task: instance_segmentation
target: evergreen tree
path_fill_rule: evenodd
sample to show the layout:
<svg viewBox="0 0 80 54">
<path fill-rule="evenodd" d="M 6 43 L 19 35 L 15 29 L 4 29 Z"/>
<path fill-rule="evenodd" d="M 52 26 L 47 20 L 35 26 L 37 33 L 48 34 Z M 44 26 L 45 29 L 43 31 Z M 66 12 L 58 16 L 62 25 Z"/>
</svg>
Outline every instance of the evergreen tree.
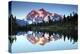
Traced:
<svg viewBox="0 0 80 54">
<path fill-rule="evenodd" d="M 63 21 L 63 23 L 66 22 L 66 18 L 64 14 Z"/>
</svg>

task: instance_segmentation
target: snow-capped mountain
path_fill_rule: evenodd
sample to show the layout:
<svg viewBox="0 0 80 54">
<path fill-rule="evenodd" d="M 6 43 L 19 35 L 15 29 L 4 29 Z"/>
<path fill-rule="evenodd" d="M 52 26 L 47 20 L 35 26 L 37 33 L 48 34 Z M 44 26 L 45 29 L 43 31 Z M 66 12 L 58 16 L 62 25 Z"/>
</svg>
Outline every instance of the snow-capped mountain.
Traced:
<svg viewBox="0 0 80 54">
<path fill-rule="evenodd" d="M 42 23 L 44 21 L 45 22 L 49 22 L 49 20 L 55 21 L 56 20 L 57 21 L 61 19 L 63 19 L 62 15 L 60 15 L 56 13 L 49 13 L 51 12 L 44 10 L 46 9 L 41 8 L 43 9 L 35 10 L 33 10 L 27 14 L 26 18 L 22 20 L 18 19 L 16 20 L 17 24 L 21 26 L 25 26 L 25 25 L 29 24 Z"/>
<path fill-rule="evenodd" d="M 49 13 L 51 12 L 44 10 L 46 9 L 41 8 L 43 9 L 33 10 L 27 14 L 26 18 L 29 23 L 40 23 L 44 21 L 47 22 L 49 22 L 49 19 L 53 21 L 57 20 L 57 21 L 63 18 L 62 15 L 60 15 L 56 13 Z"/>
</svg>

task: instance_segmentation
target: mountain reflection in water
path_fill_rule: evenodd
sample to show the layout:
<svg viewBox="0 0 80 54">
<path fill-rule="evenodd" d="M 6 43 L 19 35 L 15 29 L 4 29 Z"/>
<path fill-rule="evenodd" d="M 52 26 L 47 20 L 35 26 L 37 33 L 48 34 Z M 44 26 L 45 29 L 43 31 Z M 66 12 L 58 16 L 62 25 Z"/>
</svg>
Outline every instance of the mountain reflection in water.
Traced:
<svg viewBox="0 0 80 54">
<path fill-rule="evenodd" d="M 27 40 L 31 42 L 33 44 L 45 45 L 45 44 L 50 42 L 51 41 L 55 41 L 61 38 L 60 37 L 58 34 L 54 34 L 54 33 L 50 35 L 51 34 L 44 32 L 46 33 L 38 32 L 31 32 L 30 34 L 30 30 L 27 35 Z"/>
<path fill-rule="evenodd" d="M 52 49 L 52 50 L 58 49 L 58 47 L 61 49 L 66 49 L 69 48 L 69 49 L 71 48 L 72 49 L 72 48 L 77 48 L 77 40 L 79 39 L 77 37 L 76 35 L 74 35 L 74 33 L 73 33 L 73 36 L 72 35 L 62 34 L 61 33 L 56 33 L 56 32 L 38 32 L 38 31 L 27 31 L 27 32 L 19 32 L 14 35 L 9 36 L 9 52 L 17 52 L 20 51 L 21 49 L 18 49 L 16 50 L 16 47 L 20 45 L 21 47 L 23 47 L 23 45 L 26 45 L 26 47 L 28 46 L 29 47 L 33 46 L 32 48 L 28 49 L 26 48 L 22 50 L 23 53 L 25 51 L 26 52 L 26 51 L 30 51 L 33 50 L 33 51 L 36 51 L 37 45 L 40 45 L 38 50 L 40 49 L 40 50 L 45 50 L 45 48 L 44 47 L 46 47 L 47 50 L 47 47 L 46 46 L 52 46 L 52 48 L 48 49 L 51 50 Z M 45 46 L 43 47 L 44 49 L 41 48 L 40 46 Z M 24 40 L 25 44 L 22 44 Z M 64 42 L 61 44 L 61 42 Z M 55 44 L 52 46 L 52 44 Z M 53 48 L 53 46 L 56 48 Z M 63 48 L 61 47 L 64 46 Z M 34 50 L 33 48 L 35 48 Z M 55 46 L 58 46 L 58 47 Z M 13 44 L 13 43 L 15 43 Z M 30 46 L 30 45 L 32 45 Z M 65 46 L 66 45 L 66 47 Z M 70 45 L 68 46 L 68 45 Z M 36 46 L 34 47 L 34 46 Z M 72 46 L 74 46 L 72 47 Z M 15 41 L 14 40 L 15 40 Z M 19 48 L 19 47 L 18 47 Z M 15 49 L 14 49 L 15 48 Z"/>
</svg>

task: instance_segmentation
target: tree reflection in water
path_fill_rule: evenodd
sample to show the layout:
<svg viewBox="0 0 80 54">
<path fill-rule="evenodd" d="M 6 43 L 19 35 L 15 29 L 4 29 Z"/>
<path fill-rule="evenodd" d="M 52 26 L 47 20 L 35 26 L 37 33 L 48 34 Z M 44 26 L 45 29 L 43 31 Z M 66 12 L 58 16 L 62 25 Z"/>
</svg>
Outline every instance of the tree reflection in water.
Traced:
<svg viewBox="0 0 80 54">
<path fill-rule="evenodd" d="M 62 35 L 57 33 L 49 32 L 50 33 L 46 32 L 35 32 L 29 31 L 28 33 L 27 31 L 27 36 L 26 36 L 28 41 L 32 43 L 33 44 L 45 45 L 45 44 L 50 42 L 51 41 L 55 41 L 61 39 L 63 37 L 65 38 L 63 38 L 65 42 L 66 37 L 69 41 L 70 40 L 71 43 L 73 39 L 73 43 L 77 42 L 77 38 L 73 33 L 73 35 L 72 37 L 70 33 L 70 36 L 69 34 L 65 34 L 65 33 Z"/>
<path fill-rule="evenodd" d="M 16 42 L 17 39 L 15 34 L 14 36 L 10 36 L 8 37 L 9 41 L 9 52 L 12 52 L 12 48 L 11 50 L 12 47 L 11 47 L 15 39 Z"/>
<path fill-rule="evenodd" d="M 53 42 L 58 40 L 63 39 L 64 42 L 66 42 L 66 38 L 72 43 L 74 44 L 76 41 L 77 43 L 78 37 L 76 30 L 74 33 L 74 31 L 70 33 L 62 33 L 58 32 L 60 33 L 54 32 L 47 32 L 39 31 L 41 32 L 37 31 L 29 31 L 25 32 L 17 32 L 17 34 L 9 36 L 8 40 L 9 38 L 9 52 L 13 52 L 12 51 L 11 47 L 12 49 L 12 45 L 15 39 L 15 42 L 17 40 L 17 36 L 23 35 L 21 36 L 26 36 L 27 40 L 32 44 L 37 44 L 43 46 L 52 41 L 53 41 Z"/>
</svg>

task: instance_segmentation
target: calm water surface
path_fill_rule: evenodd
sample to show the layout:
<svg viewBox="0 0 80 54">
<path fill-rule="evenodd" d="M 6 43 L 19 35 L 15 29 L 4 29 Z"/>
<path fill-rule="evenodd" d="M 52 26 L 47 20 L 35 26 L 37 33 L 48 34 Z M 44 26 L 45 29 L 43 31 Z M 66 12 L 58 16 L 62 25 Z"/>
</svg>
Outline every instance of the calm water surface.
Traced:
<svg viewBox="0 0 80 54">
<path fill-rule="evenodd" d="M 77 38 L 74 37 L 76 36 L 67 35 L 53 32 L 39 32 L 35 31 L 37 32 L 32 31 L 28 31 L 26 32 L 19 32 L 15 35 L 9 36 L 9 52 L 14 53 L 19 53 L 17 52 L 21 53 L 19 52 L 23 53 L 21 52 L 27 52 L 40 51 L 47 51 L 60 50 L 74 49 L 77 49 Z"/>
</svg>

